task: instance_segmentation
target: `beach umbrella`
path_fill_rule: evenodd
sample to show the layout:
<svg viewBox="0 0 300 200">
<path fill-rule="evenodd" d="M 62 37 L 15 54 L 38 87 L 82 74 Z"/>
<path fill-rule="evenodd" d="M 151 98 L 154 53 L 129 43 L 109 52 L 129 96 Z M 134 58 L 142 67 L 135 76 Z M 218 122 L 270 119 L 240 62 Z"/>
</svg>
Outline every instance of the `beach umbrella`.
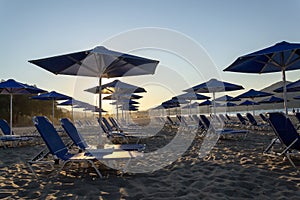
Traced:
<svg viewBox="0 0 300 200">
<path fill-rule="evenodd" d="M 125 105 L 128 104 L 126 105 L 133 104 L 139 104 L 139 102 L 131 100 L 132 99 L 124 99 L 122 100 L 117 100 L 114 102 L 110 104 L 113 105 Z"/>
<path fill-rule="evenodd" d="M 103 85 L 101 85 L 101 89 L 102 89 L 101 93 L 104 94 L 123 93 L 142 93 L 147 91 L 143 88 L 123 82 L 119 80 L 115 80 L 111 82 Z M 83 90 L 94 94 L 99 94 L 100 90 L 100 86 L 95 86 L 96 87 L 89 88 L 85 90 Z"/>
<path fill-rule="evenodd" d="M 300 44 L 296 43 L 289 43 L 284 41 L 274 45 L 252 53 L 242 56 L 238 58 L 228 67 L 224 71 L 240 72 L 247 73 L 261 73 L 282 72 L 283 87 L 283 91 L 284 107 L 286 114 L 288 114 L 287 106 L 286 83 L 286 77 L 285 72 L 291 70 L 295 70 L 300 68 Z"/>
<path fill-rule="evenodd" d="M 253 101 L 249 101 L 249 102 L 253 102 L 254 103 L 254 99 L 258 97 L 265 97 L 273 95 L 272 93 L 265 92 L 252 89 L 248 90 L 248 91 L 241 94 L 234 98 L 242 99 L 247 98 L 249 98 Z M 254 106 L 255 104 L 253 104 L 252 107 L 253 116 L 255 115 Z"/>
<path fill-rule="evenodd" d="M 111 82 L 103 85 L 101 85 L 101 93 L 99 89 L 100 87 L 98 86 L 84 90 L 85 91 L 96 94 L 101 94 L 99 93 L 106 94 L 114 94 L 112 93 L 119 94 L 126 94 L 139 93 L 143 93 L 147 91 L 143 88 L 130 84 L 123 82 L 119 80 L 115 80 Z M 118 119 L 118 105 L 117 107 L 117 121 Z"/>
<path fill-rule="evenodd" d="M 240 99 L 239 98 L 235 98 L 231 96 L 227 95 L 226 95 L 219 97 L 215 99 L 216 102 L 220 101 L 218 102 L 227 102 L 236 101 L 240 101 Z"/>
<path fill-rule="evenodd" d="M 120 101 L 125 100 L 123 101 L 127 100 L 128 101 L 130 99 L 139 99 L 143 97 L 141 96 L 130 93 L 122 93 L 114 92 L 114 93 L 110 95 L 103 98 L 103 100 L 117 100 L 117 102 Z M 117 116 L 117 120 L 119 119 L 118 112 L 118 105 L 116 102 L 115 106 L 116 105 Z"/>
<path fill-rule="evenodd" d="M 258 103 L 253 101 L 247 100 L 246 100 L 238 105 L 243 106 L 247 106 L 247 112 L 248 110 L 248 106 L 252 105 L 253 111 L 253 116 L 254 114 L 254 105 L 260 105 Z"/>
<path fill-rule="evenodd" d="M 138 99 L 142 98 L 142 96 L 134 94 L 120 93 L 121 94 L 117 93 L 114 93 L 110 95 L 103 98 L 103 100 L 112 100 L 127 99 Z"/>
<path fill-rule="evenodd" d="M 212 93 L 213 95 L 213 100 L 214 114 L 216 114 L 216 111 L 215 106 L 216 108 L 215 99 L 215 93 L 219 92 L 230 91 L 234 91 L 244 89 L 242 86 L 226 82 L 220 81 L 216 79 L 212 79 L 208 81 L 200 84 L 188 89 L 187 89 L 183 91 L 189 92 L 193 91 L 197 93 Z"/>
<path fill-rule="evenodd" d="M 295 98 L 293 99 L 300 100 L 300 96 L 295 96 L 297 97 L 293 97 Z"/>
<path fill-rule="evenodd" d="M 300 80 L 293 82 L 287 85 L 286 86 L 286 92 L 299 92 L 300 90 Z M 276 89 L 275 88 L 274 92 L 283 92 L 283 87 L 280 87 Z"/>
<path fill-rule="evenodd" d="M 32 99 L 41 100 L 51 100 L 52 102 L 52 122 L 54 125 L 54 113 L 55 101 L 60 100 L 67 100 L 72 99 L 72 97 L 59 93 L 55 91 L 52 91 L 50 92 L 31 97 Z"/>
<path fill-rule="evenodd" d="M 72 120 L 74 120 L 74 113 L 73 108 L 75 108 L 75 106 L 80 107 L 82 106 L 79 106 L 85 104 L 84 102 L 77 100 L 76 101 L 73 97 L 72 99 L 67 100 L 58 104 L 58 106 L 71 106 L 72 110 Z"/>
<path fill-rule="evenodd" d="M 253 90 L 255 89 L 251 89 L 246 92 L 241 94 L 234 98 L 249 98 L 253 100 L 254 100 L 254 98 L 260 97 L 264 97 L 274 95 L 271 93 L 261 91 Z"/>
<path fill-rule="evenodd" d="M 253 90 L 255 89 L 251 89 L 246 92 L 241 94 L 234 98 L 238 98 L 242 99 L 245 98 L 249 98 L 253 101 L 251 102 L 254 102 L 254 99 L 258 97 L 264 97 L 274 95 L 271 93 L 261 91 Z M 253 104 L 253 116 L 255 115 L 254 106 Z"/>
<path fill-rule="evenodd" d="M 272 96 L 270 97 L 269 97 L 258 102 L 260 104 L 273 104 L 273 110 L 274 108 L 274 104 L 276 103 L 280 103 L 284 102 L 284 99 L 282 98 L 277 97 L 273 96 Z"/>
<path fill-rule="evenodd" d="M 18 82 L 12 79 L 9 79 L 9 80 L 1 82 L 0 85 L 0 94 L 9 95 L 10 95 L 10 134 L 12 134 L 12 106 L 13 96 L 16 95 L 35 94 L 41 93 L 47 91 L 38 88 L 34 86 L 32 86 Z"/>
<path fill-rule="evenodd" d="M 102 46 L 99 46 L 92 49 L 63 55 L 40 59 L 34 60 L 30 60 L 29 62 L 45 69 L 55 74 L 59 74 L 79 76 L 98 77 L 99 79 L 99 91 L 101 91 L 102 80 L 102 78 L 111 78 L 129 76 L 145 75 L 154 74 L 159 61 L 149 59 L 132 55 L 110 50 Z M 99 108 L 102 108 L 101 101 L 101 92 L 99 94 Z M 99 116 L 101 121 L 102 116 L 100 111 Z"/>
<path fill-rule="evenodd" d="M 227 102 L 224 104 L 220 106 L 222 106 L 228 108 L 228 112 L 230 112 L 229 108 L 232 107 L 237 106 L 237 104 L 231 102 Z M 226 112 L 227 112 L 227 111 L 226 110 Z"/>
<path fill-rule="evenodd" d="M 192 92 L 188 92 L 174 97 L 172 98 L 176 98 L 182 100 L 188 100 L 189 102 L 190 107 L 191 105 L 191 101 L 194 100 L 199 100 L 210 99 L 210 97 L 203 95 Z M 189 109 L 189 114 L 191 114 L 191 106 Z"/>
<path fill-rule="evenodd" d="M 209 107 L 213 105 L 214 104 L 216 105 L 214 106 L 220 106 L 222 105 L 216 102 L 214 103 L 213 102 L 209 100 L 205 100 L 207 101 L 204 101 L 198 104 L 198 106 L 201 106 L 199 107 L 203 106 L 207 106 L 207 111 L 208 109 L 207 113 L 209 113 Z"/>
<path fill-rule="evenodd" d="M 265 99 L 264 99 L 258 102 L 259 104 L 266 103 L 280 103 L 284 102 L 284 99 L 282 98 L 277 97 L 273 96 L 270 97 Z"/>
</svg>

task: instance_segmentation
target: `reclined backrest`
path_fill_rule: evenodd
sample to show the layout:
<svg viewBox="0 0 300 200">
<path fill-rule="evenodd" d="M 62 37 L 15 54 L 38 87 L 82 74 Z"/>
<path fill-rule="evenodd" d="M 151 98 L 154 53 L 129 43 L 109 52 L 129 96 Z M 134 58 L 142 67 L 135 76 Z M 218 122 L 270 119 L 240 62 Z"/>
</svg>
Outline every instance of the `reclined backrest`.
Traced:
<svg viewBox="0 0 300 200">
<path fill-rule="evenodd" d="M 210 122 L 208 118 L 204 115 L 200 115 L 200 117 L 203 123 L 207 130 L 209 128 L 210 124 Z"/>
<path fill-rule="evenodd" d="M 111 123 L 112 123 L 115 128 L 120 129 L 120 127 L 116 120 L 112 117 L 110 117 L 108 118 Z"/>
<path fill-rule="evenodd" d="M 110 125 L 106 118 L 103 117 L 102 120 L 104 124 L 108 131 L 112 132 L 113 130 L 112 126 Z"/>
<path fill-rule="evenodd" d="M 246 119 L 239 113 L 236 114 L 238 118 L 243 125 L 246 125 Z"/>
<path fill-rule="evenodd" d="M 6 120 L 2 119 L 0 119 L 0 127 L 4 135 L 10 135 L 10 128 Z M 12 133 L 13 135 L 13 132 Z"/>
<path fill-rule="evenodd" d="M 268 122 L 268 120 L 264 114 L 260 113 L 259 115 L 263 121 Z"/>
<path fill-rule="evenodd" d="M 276 112 L 278 113 L 269 113 L 269 121 L 275 133 L 281 141 L 281 142 L 287 146 L 289 146 L 295 139 L 299 139 L 298 140 L 291 148 L 297 149 L 300 150 L 300 137 L 290 119 L 283 114 L 284 113 L 280 113 Z"/>
<path fill-rule="evenodd" d="M 246 116 L 252 125 L 257 126 L 257 122 L 254 117 L 251 113 L 246 113 Z"/>
<path fill-rule="evenodd" d="M 63 118 L 59 121 L 61 121 L 61 124 L 64 129 L 75 144 L 77 146 L 81 149 L 85 150 L 88 146 L 77 129 L 71 121 L 67 118 Z"/>
<path fill-rule="evenodd" d="M 42 116 L 37 116 L 33 118 L 33 120 L 34 124 L 41 136 L 45 142 L 51 154 L 55 155 L 58 157 L 63 159 L 66 154 L 68 153 L 68 149 L 67 148 L 63 142 L 61 138 L 58 134 L 54 127 L 46 117 Z"/>
</svg>

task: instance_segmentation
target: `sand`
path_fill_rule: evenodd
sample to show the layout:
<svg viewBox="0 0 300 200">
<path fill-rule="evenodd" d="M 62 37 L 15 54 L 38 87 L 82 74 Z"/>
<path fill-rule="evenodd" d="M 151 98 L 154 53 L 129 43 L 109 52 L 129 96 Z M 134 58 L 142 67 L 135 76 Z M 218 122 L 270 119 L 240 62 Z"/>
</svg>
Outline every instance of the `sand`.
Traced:
<svg viewBox="0 0 300 200">
<path fill-rule="evenodd" d="M 60 173 L 58 177 L 54 177 L 49 167 L 41 167 L 38 171 L 38 180 L 34 177 L 26 164 L 27 160 L 31 159 L 40 149 L 44 148 L 44 144 L 32 145 L 24 145 L 19 147 L 0 149 L 0 199 L 7 199 L 300 199 L 300 174 L 291 166 L 289 162 L 279 157 L 269 157 L 262 154 L 263 151 L 273 137 L 272 131 L 252 131 L 246 138 L 234 137 L 219 140 L 208 156 L 199 159 L 198 154 L 203 138 L 197 137 L 187 151 L 173 163 L 155 172 L 122 175 L 114 170 L 102 170 L 105 177 L 101 179 L 96 176 L 92 169 L 85 171 L 76 169 L 74 165 Z M 158 137 L 148 141 L 149 148 L 168 141 Z M 171 131 L 164 134 L 171 135 Z"/>
</svg>

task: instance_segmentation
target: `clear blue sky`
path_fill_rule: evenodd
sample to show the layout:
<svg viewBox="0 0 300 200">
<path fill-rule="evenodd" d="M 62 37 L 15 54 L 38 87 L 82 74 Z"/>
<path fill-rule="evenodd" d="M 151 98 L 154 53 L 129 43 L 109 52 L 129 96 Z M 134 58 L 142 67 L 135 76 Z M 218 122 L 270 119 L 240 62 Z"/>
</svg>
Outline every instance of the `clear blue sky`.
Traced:
<svg viewBox="0 0 300 200">
<path fill-rule="evenodd" d="M 96 0 L 53 0 L 49 1 L 31 0 L 0 0 L 0 15 L 1 33 L 0 41 L 1 69 L 1 79 L 13 78 L 19 81 L 37 85 L 43 89 L 54 90 L 71 95 L 75 94 L 74 86 L 78 80 L 72 77 L 54 75 L 27 62 L 28 60 L 93 48 L 115 35 L 133 29 L 147 27 L 155 27 L 171 29 L 186 35 L 201 45 L 209 55 L 220 74 L 217 76 L 224 80 L 242 85 L 247 89 L 252 88 L 261 89 L 281 79 L 281 73 L 276 73 L 265 75 L 222 72 L 222 70 L 234 61 L 237 57 L 274 44 L 283 40 L 291 42 L 300 42 L 299 12 L 300 8 L 300 0 L 281 1 L 277 0 L 255 0 L 251 1 L 229 0 L 225 1 L 177 0 L 122 0 L 118 1 Z M 287 79 L 292 81 L 299 80 L 300 71 L 287 72 Z M 206 80 L 194 79 L 189 82 L 192 86 L 212 78 L 204 76 Z M 161 63 L 169 63 L 162 59 Z M 160 99 L 157 97 L 158 104 Z M 168 59 L 168 56 L 162 57 Z M 143 56 L 147 56 L 147 52 Z"/>
</svg>

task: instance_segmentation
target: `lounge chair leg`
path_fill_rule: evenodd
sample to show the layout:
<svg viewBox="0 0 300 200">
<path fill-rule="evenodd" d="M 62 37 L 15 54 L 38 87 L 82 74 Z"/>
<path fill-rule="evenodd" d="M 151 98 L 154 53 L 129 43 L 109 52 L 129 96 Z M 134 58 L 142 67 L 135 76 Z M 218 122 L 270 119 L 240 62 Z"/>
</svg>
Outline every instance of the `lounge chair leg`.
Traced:
<svg viewBox="0 0 300 200">
<path fill-rule="evenodd" d="M 278 139 L 279 138 L 273 138 L 271 142 L 266 149 L 265 149 L 263 153 L 268 153 L 271 148 Z"/>
<path fill-rule="evenodd" d="M 292 160 L 290 156 L 291 155 L 289 155 L 285 153 L 285 157 L 287 157 L 292 166 L 297 169 L 297 168 L 295 164 Z"/>
<path fill-rule="evenodd" d="M 102 179 L 103 177 L 100 171 L 98 170 L 93 161 L 89 160 L 88 161 L 95 170 L 99 177 Z"/>
<path fill-rule="evenodd" d="M 27 164 L 32 173 L 35 177 L 37 180 L 38 178 L 35 172 L 32 167 L 31 163 L 27 162 Z"/>
</svg>

